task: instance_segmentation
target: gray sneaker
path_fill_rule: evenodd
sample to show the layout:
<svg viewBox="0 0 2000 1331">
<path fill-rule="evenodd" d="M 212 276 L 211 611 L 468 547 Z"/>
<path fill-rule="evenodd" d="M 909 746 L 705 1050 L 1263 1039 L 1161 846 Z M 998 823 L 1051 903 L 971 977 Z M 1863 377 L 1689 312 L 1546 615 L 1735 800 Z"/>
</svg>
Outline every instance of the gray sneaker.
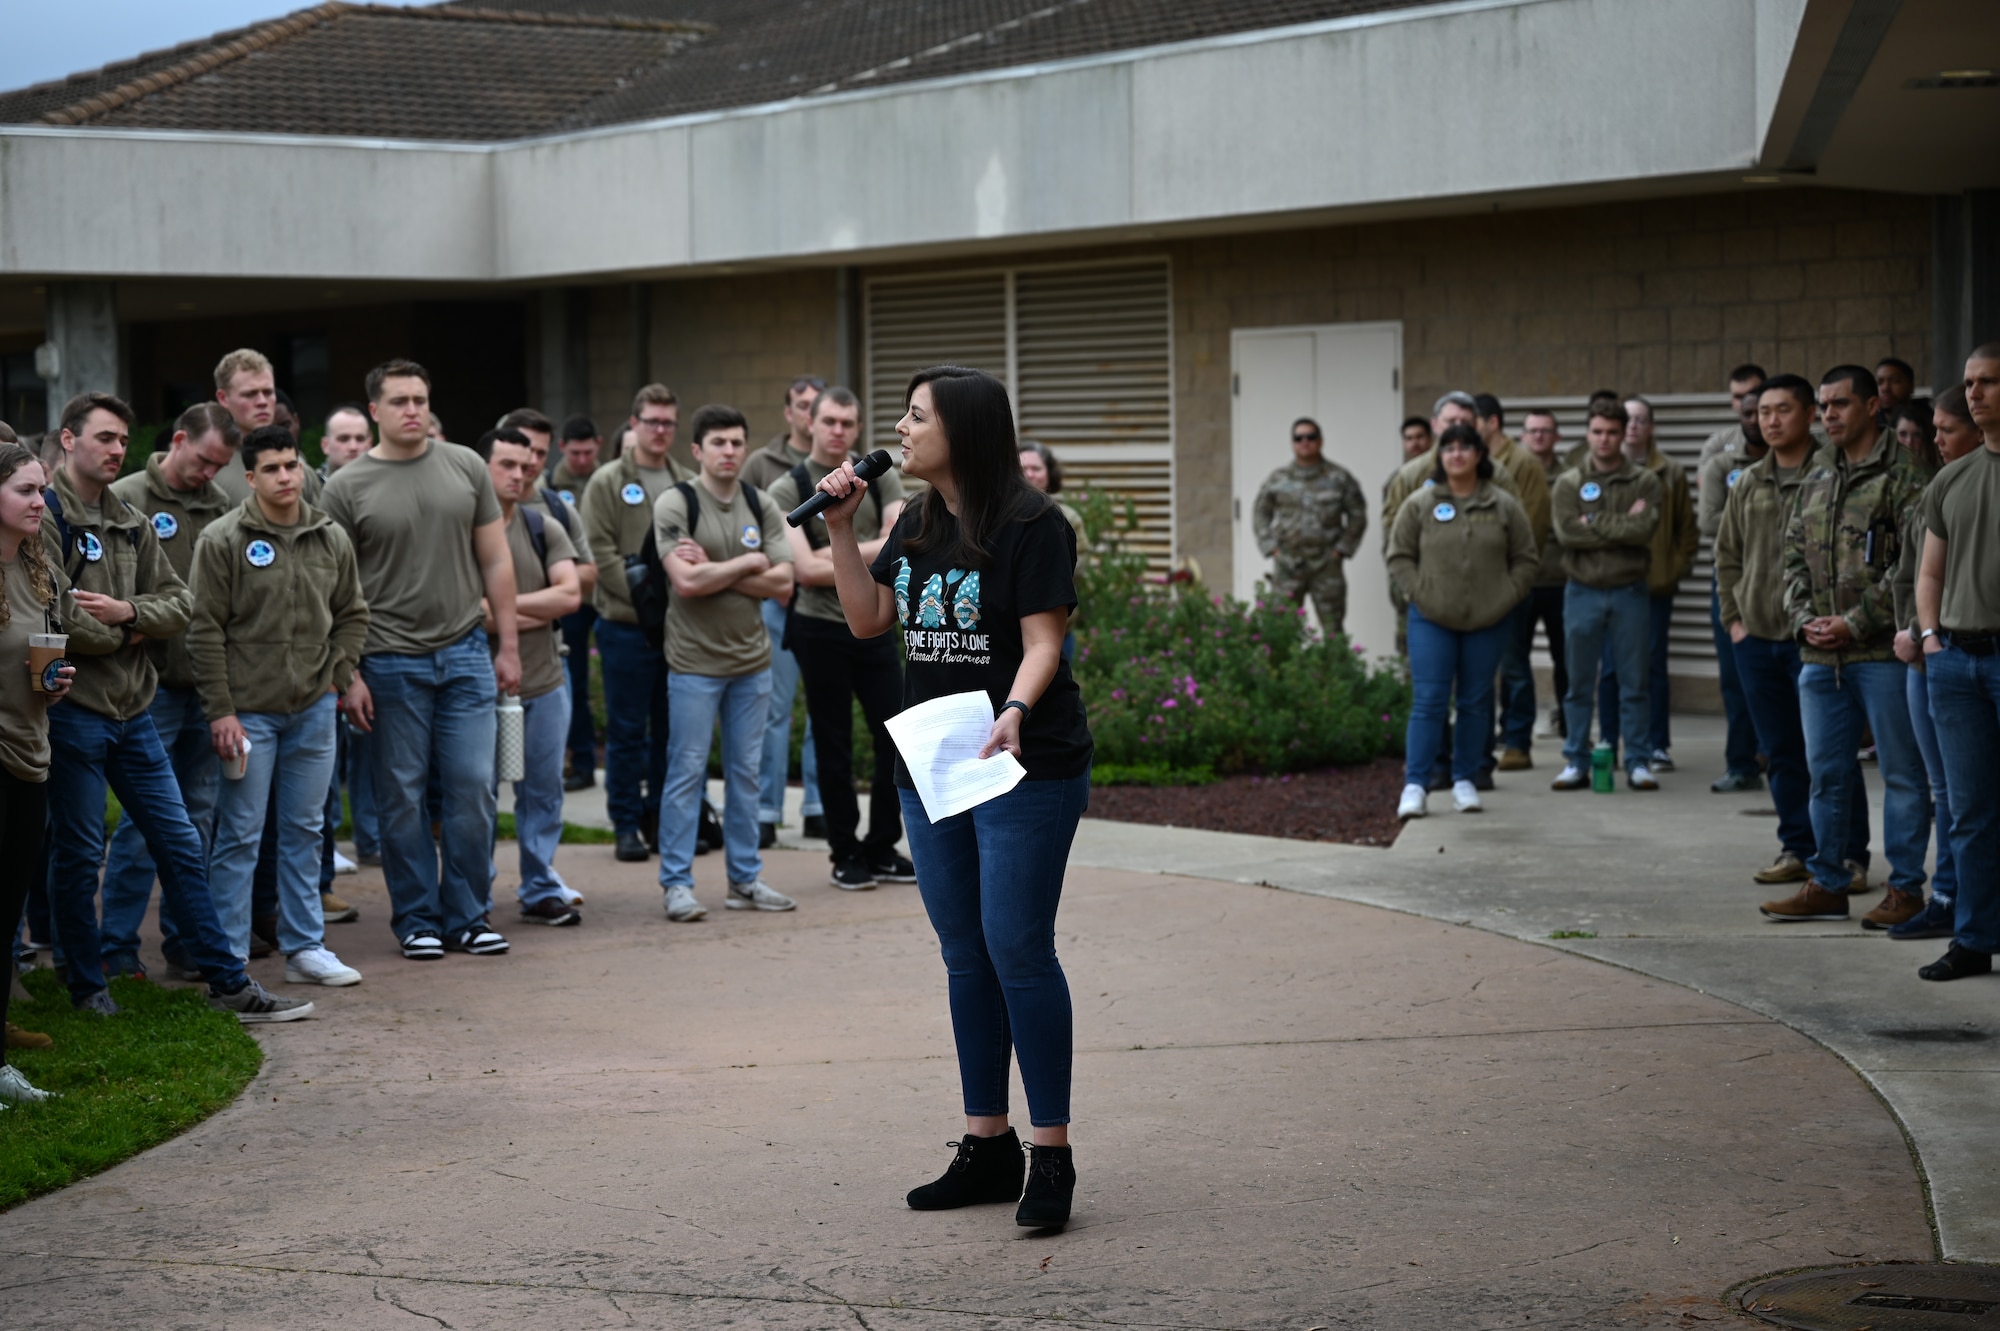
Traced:
<svg viewBox="0 0 2000 1331">
<path fill-rule="evenodd" d="M 777 912 L 794 910 L 797 902 L 771 888 L 760 880 L 747 884 L 730 883 L 725 904 L 731 910 L 755 910 Z"/>
<path fill-rule="evenodd" d="M 100 989 L 79 1000 L 73 1000 L 73 1007 L 80 1012 L 87 1012 L 106 1017 L 119 1015 L 122 1011 L 109 994 L 107 989 Z"/>
<path fill-rule="evenodd" d="M 695 898 L 691 885 L 682 884 L 665 889 L 664 909 L 668 920 L 676 922 L 693 922 L 706 918 L 706 908 Z"/>
<path fill-rule="evenodd" d="M 35 1087 L 15 1067 L 0 1064 L 0 1102 L 15 1103 L 34 1103 L 56 1098 L 55 1093 L 44 1091 Z"/>
<path fill-rule="evenodd" d="M 211 991 L 207 1002 L 213 1010 L 234 1013 L 242 1024 L 269 1023 L 292 1021 L 312 1015 L 314 1008 L 312 1001 L 272 995 L 252 978 L 237 993 L 225 995 Z"/>
</svg>

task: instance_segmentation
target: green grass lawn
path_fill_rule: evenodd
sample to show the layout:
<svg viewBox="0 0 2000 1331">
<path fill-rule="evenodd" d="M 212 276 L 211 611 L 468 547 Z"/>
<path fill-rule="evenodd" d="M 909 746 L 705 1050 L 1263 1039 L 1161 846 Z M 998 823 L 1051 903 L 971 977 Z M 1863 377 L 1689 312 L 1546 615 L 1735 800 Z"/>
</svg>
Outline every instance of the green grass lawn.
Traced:
<svg viewBox="0 0 2000 1331">
<path fill-rule="evenodd" d="M 54 1049 L 8 1051 L 8 1060 L 34 1084 L 61 1097 L 37 1104 L 7 1106 L 0 1122 L 0 1210 L 70 1184 L 179 1134 L 231 1102 L 260 1068 L 263 1051 L 233 1016 L 208 1009 L 203 988 L 171 988 L 125 979 L 112 981 L 112 993 L 124 1012 L 111 1020 L 73 1011 L 53 972 L 43 967 L 23 978 L 36 1002 L 15 1005 L 8 1015 L 16 1025 L 52 1036 Z"/>
</svg>

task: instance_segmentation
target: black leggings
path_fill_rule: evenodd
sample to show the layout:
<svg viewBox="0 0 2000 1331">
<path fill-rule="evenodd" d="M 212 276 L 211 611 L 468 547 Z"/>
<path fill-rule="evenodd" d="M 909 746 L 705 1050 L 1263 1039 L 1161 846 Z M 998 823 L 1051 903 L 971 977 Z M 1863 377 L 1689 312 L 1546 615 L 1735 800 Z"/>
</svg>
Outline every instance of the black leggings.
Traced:
<svg viewBox="0 0 2000 1331">
<path fill-rule="evenodd" d="M 0 988 L 0 1028 L 4 1026 L 12 986 L 13 940 L 32 881 L 38 872 L 45 872 L 41 854 L 47 812 L 45 783 L 23 781 L 0 767 L 0 931 L 0 938 L 5 938 L 10 970 L 7 986 Z M 4 1045 L 0 1045 L 0 1067 L 5 1065 Z"/>
<path fill-rule="evenodd" d="M 856 855 L 887 856 L 902 837 L 900 802 L 894 784 L 896 750 L 885 724 L 901 708 L 902 667 L 893 635 L 858 640 L 845 624 L 794 614 L 788 641 L 798 660 L 816 754 L 831 859 L 837 863 Z M 874 746 L 869 829 L 860 836 L 858 802 L 853 784 L 853 701 L 859 700 Z"/>
</svg>

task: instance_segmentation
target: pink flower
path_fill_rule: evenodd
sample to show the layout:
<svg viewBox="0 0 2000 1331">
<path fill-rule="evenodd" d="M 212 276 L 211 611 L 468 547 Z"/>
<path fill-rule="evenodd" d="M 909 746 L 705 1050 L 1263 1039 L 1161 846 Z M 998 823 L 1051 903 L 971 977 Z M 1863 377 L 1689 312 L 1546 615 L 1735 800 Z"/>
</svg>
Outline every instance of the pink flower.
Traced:
<svg viewBox="0 0 2000 1331">
<path fill-rule="evenodd" d="M 1177 701 L 1172 697 L 1168 697 L 1161 700 L 1158 705 L 1164 710 L 1170 710 L 1175 709 L 1178 705 Z"/>
<path fill-rule="evenodd" d="M 1114 701 L 1122 701 L 1126 696 L 1124 689 L 1113 689 L 1110 695 Z M 1383 719 L 1386 721 L 1389 718 L 1385 715 Z"/>
</svg>

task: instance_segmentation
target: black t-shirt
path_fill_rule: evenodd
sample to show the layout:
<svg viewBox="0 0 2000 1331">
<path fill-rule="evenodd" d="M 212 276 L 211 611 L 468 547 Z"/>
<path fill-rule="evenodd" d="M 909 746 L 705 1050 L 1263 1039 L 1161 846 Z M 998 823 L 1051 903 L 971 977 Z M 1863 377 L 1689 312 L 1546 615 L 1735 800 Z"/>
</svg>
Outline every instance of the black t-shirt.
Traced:
<svg viewBox="0 0 2000 1331">
<path fill-rule="evenodd" d="M 1004 523 L 990 540 L 987 567 L 967 571 L 941 552 L 954 545 L 955 521 L 920 555 L 907 555 L 902 542 L 914 531 L 921 500 L 906 508 L 870 570 L 877 583 L 893 588 L 908 661 L 904 676 L 904 708 L 943 696 L 983 689 L 996 709 L 1007 700 L 1023 658 L 1021 620 L 1028 615 L 1075 606 L 1077 599 L 1072 572 L 1076 557 L 1075 535 L 1054 504 L 1030 521 Z M 1021 726 L 1022 760 L 1028 780 L 1069 779 L 1089 771 L 1093 748 L 1081 698 L 1067 662 L 1058 662 L 1056 674 Z M 898 754 L 895 782 L 911 788 L 909 772 Z"/>
</svg>

